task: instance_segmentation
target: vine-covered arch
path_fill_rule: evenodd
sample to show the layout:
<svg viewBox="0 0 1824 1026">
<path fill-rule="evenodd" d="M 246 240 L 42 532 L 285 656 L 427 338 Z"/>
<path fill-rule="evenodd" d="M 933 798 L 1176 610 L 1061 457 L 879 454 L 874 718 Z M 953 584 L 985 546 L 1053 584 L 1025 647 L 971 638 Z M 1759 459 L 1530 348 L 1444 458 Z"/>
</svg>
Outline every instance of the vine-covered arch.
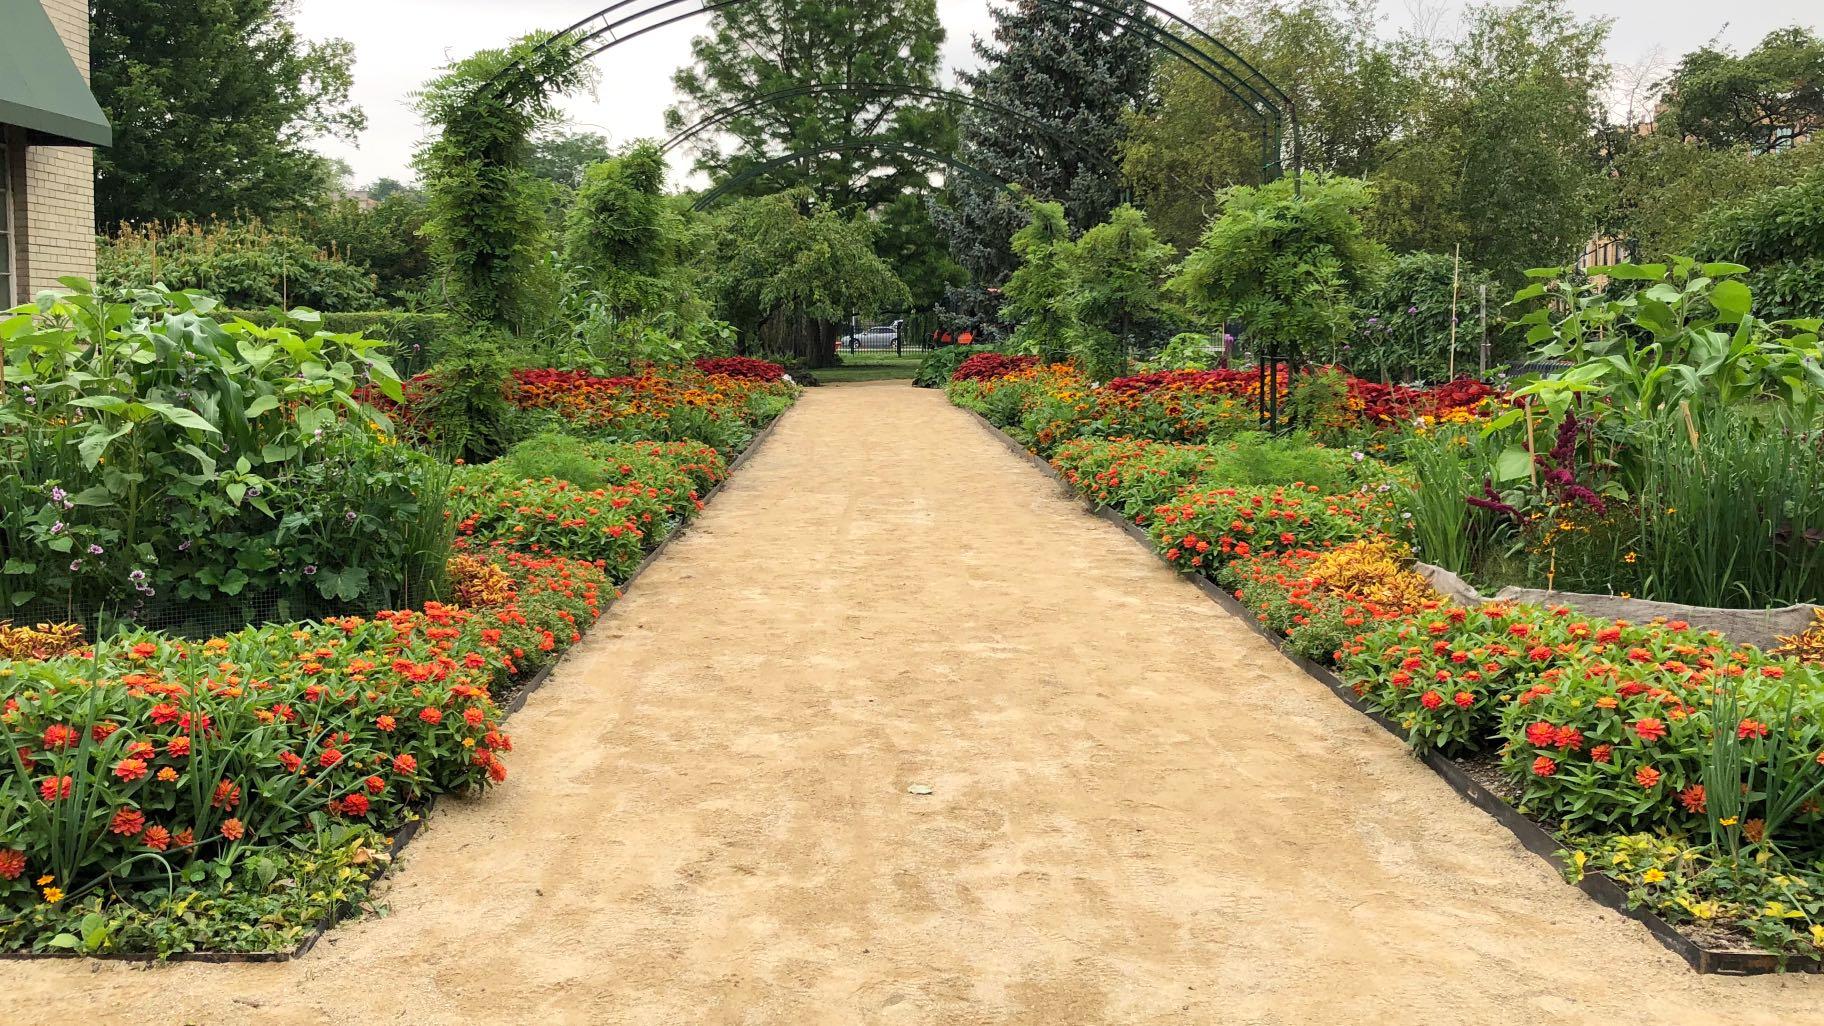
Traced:
<svg viewBox="0 0 1824 1026">
<path fill-rule="evenodd" d="M 1041 3 L 1064 8 L 1139 35 L 1162 52 L 1180 59 L 1237 101 L 1262 125 L 1263 169 L 1270 179 L 1284 172 L 1285 128 L 1290 128 L 1295 189 L 1302 166 L 1302 143 L 1296 109 L 1289 96 L 1254 66 L 1194 23 L 1148 0 L 1036 0 Z M 528 57 L 502 68 L 481 87 L 485 90 L 538 92 L 545 87 L 534 68 L 549 66 L 553 51 L 572 67 L 649 33 L 750 0 L 617 0 L 543 40 Z"/>
</svg>

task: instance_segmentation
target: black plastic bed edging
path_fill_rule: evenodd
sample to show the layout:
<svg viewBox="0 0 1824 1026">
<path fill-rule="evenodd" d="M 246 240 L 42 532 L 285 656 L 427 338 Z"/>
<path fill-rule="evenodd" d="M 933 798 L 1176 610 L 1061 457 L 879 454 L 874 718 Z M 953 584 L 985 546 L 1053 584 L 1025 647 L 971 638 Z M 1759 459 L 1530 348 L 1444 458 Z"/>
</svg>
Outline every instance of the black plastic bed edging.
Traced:
<svg viewBox="0 0 1824 1026">
<path fill-rule="evenodd" d="M 0 952 L 0 961 L 18 961 L 42 959 L 84 959 L 129 962 L 192 962 L 222 964 L 287 962 L 304 957 L 335 925 L 359 911 L 351 901 L 309 927 L 292 950 L 258 952 L 177 952 L 162 959 L 151 953 L 88 953 L 68 951 L 33 952 L 29 951 Z M 439 796 L 431 796 L 414 806 L 388 840 L 386 859 L 379 860 L 369 877 L 370 884 L 379 882 L 406 846 L 420 833 Z M 516 687 L 502 710 L 501 723 L 525 706 L 530 696 L 544 686 L 581 642 L 577 643 Z M 613 601 L 583 634 L 602 622 L 622 596 L 696 520 L 695 516 L 681 524 L 645 556 L 626 581 L 616 586 Z M 756 434 L 728 466 L 726 476 L 701 497 L 701 501 L 706 507 L 727 485 L 793 408 L 789 407 Z"/>
<path fill-rule="evenodd" d="M 1824 960 L 1709 948 L 1687 936 L 1646 907 L 1630 908 L 1626 889 L 1607 874 L 1588 872 L 1575 886 L 1598 903 L 1642 924 L 1658 942 L 1685 960 L 1698 974 L 1755 975 L 1783 972 L 1824 973 Z M 1551 833 L 1475 779 L 1461 764 L 1432 750 L 1418 758 L 1464 799 L 1489 814 L 1514 835 L 1521 845 L 1550 864 L 1556 873 L 1560 868 L 1557 852 L 1563 848 Z M 1206 576 L 1179 574 L 1269 644 L 1288 660 L 1357 711 L 1406 743 L 1398 725 L 1368 709 L 1355 694 L 1332 670 L 1289 650 L 1285 639 L 1260 624 L 1253 612 Z M 1114 509 L 1087 499 L 1051 465 L 975 411 L 963 407 L 994 438 L 1084 502 L 1093 514 L 1117 527 L 1165 563 L 1149 533 Z"/>
</svg>

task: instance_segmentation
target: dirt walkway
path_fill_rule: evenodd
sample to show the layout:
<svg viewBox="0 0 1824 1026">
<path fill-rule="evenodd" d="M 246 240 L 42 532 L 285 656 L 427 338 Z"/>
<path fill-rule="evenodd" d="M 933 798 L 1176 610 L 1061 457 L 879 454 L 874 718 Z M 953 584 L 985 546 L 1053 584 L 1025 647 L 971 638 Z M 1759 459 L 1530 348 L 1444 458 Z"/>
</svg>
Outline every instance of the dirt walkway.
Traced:
<svg viewBox="0 0 1824 1026">
<path fill-rule="evenodd" d="M 386 894 L 392 914 L 344 926 L 302 963 L 267 966 L 0 963 L 0 1023 L 821 1024 L 1542 1023 L 1811 1023 L 1824 1021 L 1824 979 L 1696 977 L 1631 921 L 1596 907 L 1367 723 L 1107 524 L 1091 517 L 935 393 L 891 383 L 817 390 L 514 722 L 513 780 L 489 798 L 440 809 Z"/>
</svg>

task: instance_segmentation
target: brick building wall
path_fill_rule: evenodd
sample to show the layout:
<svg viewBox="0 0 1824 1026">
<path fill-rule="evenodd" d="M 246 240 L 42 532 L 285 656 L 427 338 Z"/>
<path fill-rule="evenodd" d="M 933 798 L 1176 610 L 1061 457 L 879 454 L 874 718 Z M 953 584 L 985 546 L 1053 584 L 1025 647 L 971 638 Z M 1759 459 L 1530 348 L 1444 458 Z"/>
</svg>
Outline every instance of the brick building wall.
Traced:
<svg viewBox="0 0 1824 1026">
<path fill-rule="evenodd" d="M 93 279 L 95 271 L 94 176 L 92 148 L 81 146 L 24 145 L 24 132 L 13 128 L 7 149 L 13 175 L 13 241 L 15 250 L 17 299 L 23 302 L 40 290 L 57 287 L 57 278 L 72 275 Z M 39 0 L 85 79 L 89 76 L 89 32 L 87 0 Z"/>
</svg>

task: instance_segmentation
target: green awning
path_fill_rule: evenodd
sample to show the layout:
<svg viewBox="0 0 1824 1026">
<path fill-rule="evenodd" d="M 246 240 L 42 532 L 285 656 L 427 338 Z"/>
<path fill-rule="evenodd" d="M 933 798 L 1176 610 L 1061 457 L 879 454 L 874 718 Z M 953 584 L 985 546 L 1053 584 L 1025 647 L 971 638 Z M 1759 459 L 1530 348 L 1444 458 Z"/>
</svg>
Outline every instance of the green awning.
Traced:
<svg viewBox="0 0 1824 1026">
<path fill-rule="evenodd" d="M 0 0 L 0 77 L 0 124 L 12 124 L 52 137 L 55 143 L 106 146 L 113 140 L 111 127 L 38 0 Z"/>
</svg>

